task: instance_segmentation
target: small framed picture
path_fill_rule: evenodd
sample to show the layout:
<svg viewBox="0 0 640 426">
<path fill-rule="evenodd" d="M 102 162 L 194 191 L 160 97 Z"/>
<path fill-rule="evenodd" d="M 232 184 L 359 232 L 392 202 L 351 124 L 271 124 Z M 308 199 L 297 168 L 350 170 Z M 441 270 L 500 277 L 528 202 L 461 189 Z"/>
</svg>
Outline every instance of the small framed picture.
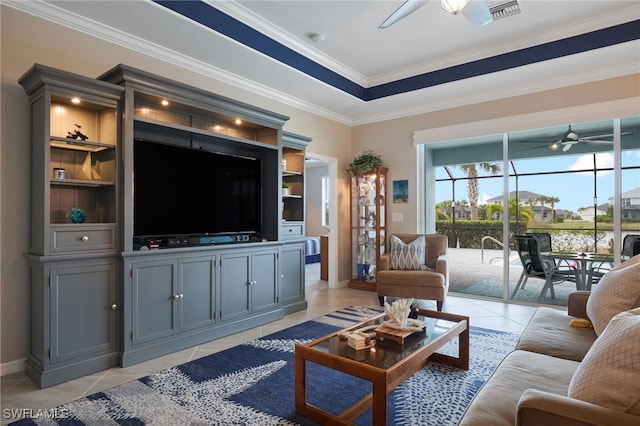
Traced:
<svg viewBox="0 0 640 426">
<path fill-rule="evenodd" d="M 408 180 L 394 180 L 393 183 L 393 203 L 395 204 L 408 203 L 409 196 L 408 195 Z"/>
</svg>

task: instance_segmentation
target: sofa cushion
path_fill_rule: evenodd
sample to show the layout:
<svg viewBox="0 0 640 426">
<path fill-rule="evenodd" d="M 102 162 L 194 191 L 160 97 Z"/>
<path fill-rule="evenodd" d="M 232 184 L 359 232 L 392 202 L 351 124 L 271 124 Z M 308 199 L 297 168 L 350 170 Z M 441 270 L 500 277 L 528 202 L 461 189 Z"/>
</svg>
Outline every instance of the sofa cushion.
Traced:
<svg viewBox="0 0 640 426">
<path fill-rule="evenodd" d="M 596 341 L 576 371 L 569 385 L 568 396 L 577 399 L 636 415 L 640 415 L 640 308 L 617 314 L 611 321 Z"/>
<path fill-rule="evenodd" d="M 430 270 L 425 264 L 425 249 L 426 251 L 425 237 L 421 235 L 414 240 L 407 244 L 395 235 L 390 236 L 390 247 L 391 269 L 396 270 Z"/>
<path fill-rule="evenodd" d="M 593 329 L 572 327 L 570 323 L 570 318 L 565 311 L 546 307 L 540 307 L 536 311 L 521 335 L 516 348 L 529 351 L 575 361 L 581 361 L 587 353 L 597 337 Z"/>
<path fill-rule="evenodd" d="M 600 335 L 604 330 L 611 318 L 619 313 L 633 308 L 640 307 L 640 262 L 635 261 L 631 261 L 621 263 L 605 274 L 592 292 L 587 302 L 586 312 L 594 327 L 596 334 Z"/>
<path fill-rule="evenodd" d="M 578 362 L 552 357 L 527 351 L 515 350 L 505 358 L 491 377 L 482 387 L 465 412 L 458 426 L 481 425 L 490 425 L 494 426 L 505 425 L 513 426 L 515 422 L 516 410 L 520 396 L 530 388 L 565 396 L 572 376 L 579 364 Z"/>
</svg>

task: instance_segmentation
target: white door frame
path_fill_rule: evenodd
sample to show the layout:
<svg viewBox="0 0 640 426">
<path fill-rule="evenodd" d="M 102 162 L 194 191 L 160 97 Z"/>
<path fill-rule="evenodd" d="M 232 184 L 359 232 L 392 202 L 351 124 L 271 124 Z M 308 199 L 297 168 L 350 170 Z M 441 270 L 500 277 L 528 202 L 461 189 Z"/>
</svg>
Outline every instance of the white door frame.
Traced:
<svg viewBox="0 0 640 426">
<path fill-rule="evenodd" d="M 327 163 L 328 169 L 329 185 L 330 189 L 329 206 L 329 221 L 330 225 L 329 229 L 328 238 L 329 253 L 327 258 L 329 263 L 328 268 L 328 288 L 339 288 L 338 277 L 338 248 L 337 229 L 339 229 L 337 225 L 338 218 L 337 209 L 337 166 L 338 162 L 337 158 L 309 152 L 305 154 L 308 158 L 318 160 Z"/>
</svg>

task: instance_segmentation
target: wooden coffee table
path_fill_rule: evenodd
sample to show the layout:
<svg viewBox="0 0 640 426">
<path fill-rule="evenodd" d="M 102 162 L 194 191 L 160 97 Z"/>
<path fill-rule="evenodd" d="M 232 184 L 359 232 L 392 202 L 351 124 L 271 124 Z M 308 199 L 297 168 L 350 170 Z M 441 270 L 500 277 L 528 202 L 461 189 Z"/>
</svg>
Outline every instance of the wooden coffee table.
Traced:
<svg viewBox="0 0 640 426">
<path fill-rule="evenodd" d="M 384 314 L 370 318 L 344 330 L 340 330 L 306 344 L 295 344 L 295 406 L 296 412 L 322 424 L 349 424 L 369 407 L 373 407 L 373 425 L 386 425 L 387 407 L 387 395 L 394 389 L 430 361 L 437 361 L 465 369 L 469 369 L 469 317 L 437 311 L 419 309 L 420 319 L 428 322 L 424 332 L 416 333 L 405 340 L 404 344 L 385 340 L 377 340 L 373 348 L 356 351 L 348 347 L 347 341 L 339 337 L 343 332 L 381 323 L 386 318 Z M 371 382 L 373 391 L 338 415 L 333 414 L 307 403 L 306 394 L 306 362 L 312 362 Z M 459 335 L 457 357 L 436 353 L 436 350 Z"/>
</svg>

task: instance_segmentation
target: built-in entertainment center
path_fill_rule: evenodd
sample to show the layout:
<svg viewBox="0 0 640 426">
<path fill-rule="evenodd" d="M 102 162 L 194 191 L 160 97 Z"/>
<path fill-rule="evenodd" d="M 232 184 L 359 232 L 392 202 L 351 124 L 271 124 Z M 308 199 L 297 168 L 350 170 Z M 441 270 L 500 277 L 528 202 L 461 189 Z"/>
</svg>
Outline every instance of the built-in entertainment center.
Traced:
<svg viewBox="0 0 640 426">
<path fill-rule="evenodd" d="M 304 290 L 304 157 L 309 138 L 282 130 L 287 117 L 121 64 L 95 79 L 36 64 L 19 80 L 30 99 L 32 134 L 32 216 L 31 247 L 27 256 L 31 270 L 32 349 L 24 370 L 42 388 L 118 365 L 126 366 L 266 323 L 307 307 Z"/>
</svg>

